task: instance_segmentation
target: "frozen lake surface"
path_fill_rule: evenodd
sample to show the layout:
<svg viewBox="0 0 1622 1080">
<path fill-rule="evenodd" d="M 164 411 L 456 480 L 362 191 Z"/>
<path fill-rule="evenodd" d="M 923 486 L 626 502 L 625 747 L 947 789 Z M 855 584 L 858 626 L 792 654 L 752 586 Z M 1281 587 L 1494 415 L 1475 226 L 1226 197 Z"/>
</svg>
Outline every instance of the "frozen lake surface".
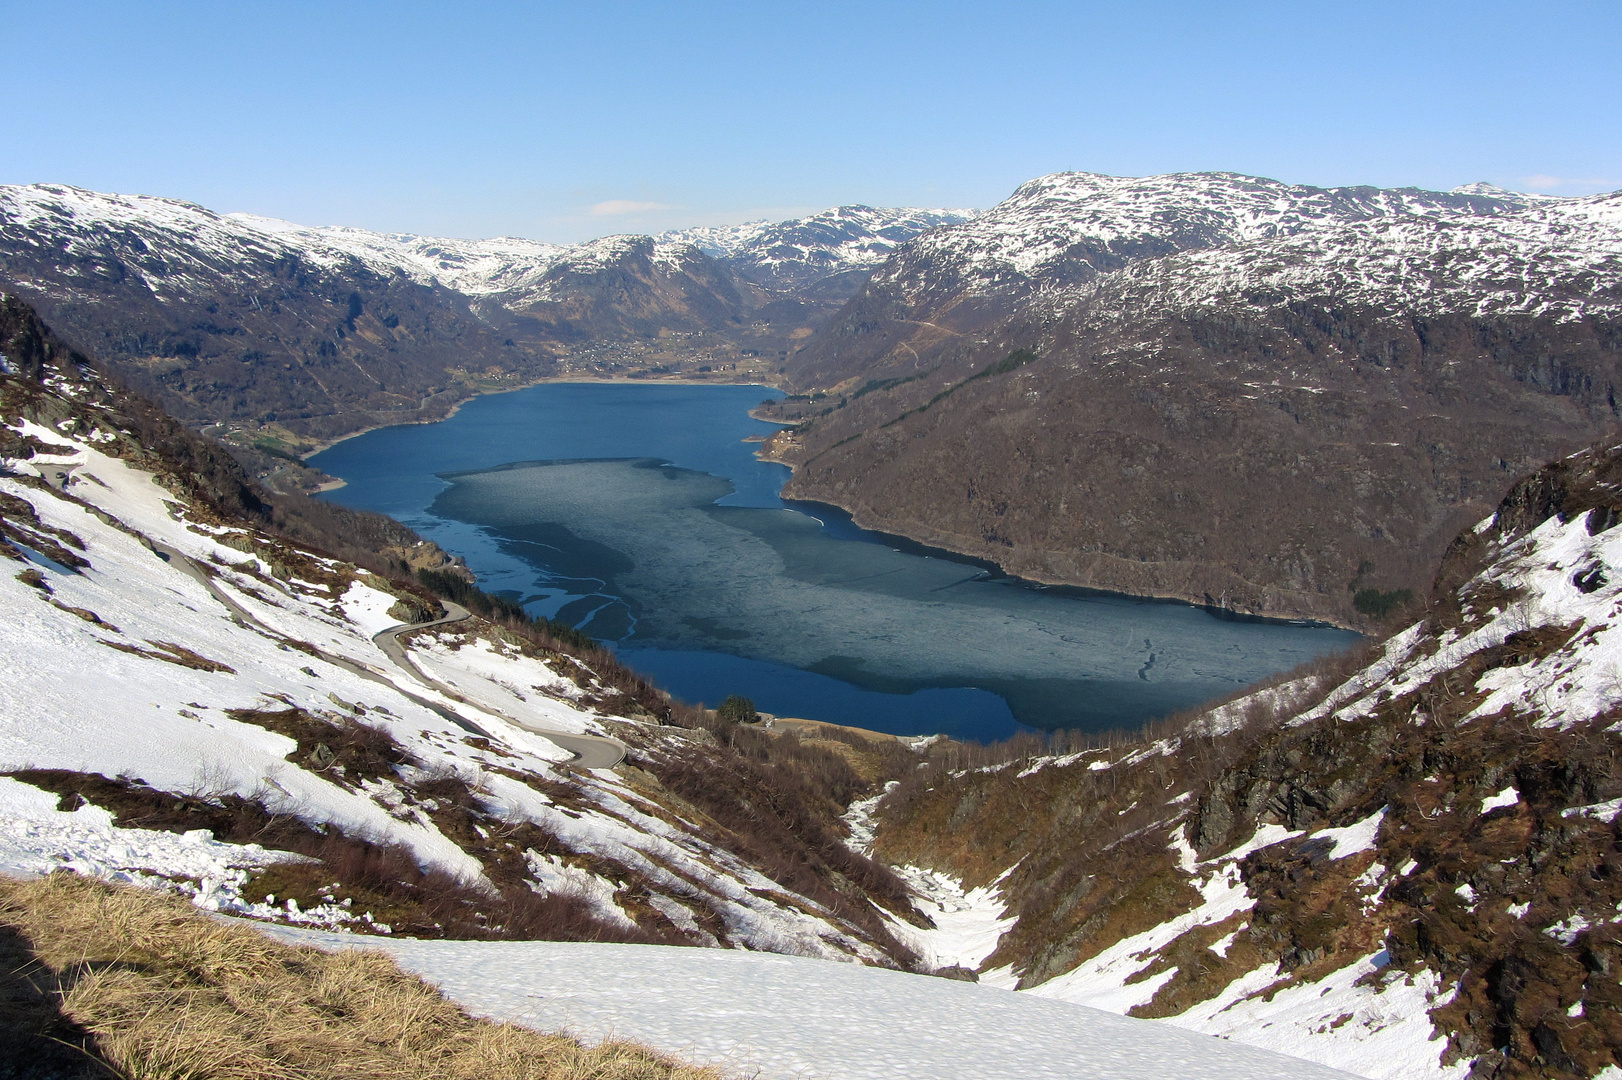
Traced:
<svg viewBox="0 0 1622 1080">
<path fill-rule="evenodd" d="M 1219 618 L 1193 606 L 1035 586 L 1004 577 L 981 565 L 856 529 L 837 510 L 784 504 L 777 495 L 789 472 L 752 455 L 771 425 L 749 418 L 748 409 L 773 392 L 760 387 L 611 384 L 550 384 L 473 400 L 445 422 L 377 430 L 339 444 L 311 461 L 349 484 L 328 497 L 394 515 L 467 560 L 485 585 L 614 644 L 627 661 L 684 699 L 714 703 L 732 692 L 751 696 L 762 709 L 906 734 L 944 733 L 982 739 L 1002 738 L 1023 727 L 1096 729 L 1131 725 L 1214 697 L 1352 642 L 1353 634 L 1328 628 Z"/>
</svg>

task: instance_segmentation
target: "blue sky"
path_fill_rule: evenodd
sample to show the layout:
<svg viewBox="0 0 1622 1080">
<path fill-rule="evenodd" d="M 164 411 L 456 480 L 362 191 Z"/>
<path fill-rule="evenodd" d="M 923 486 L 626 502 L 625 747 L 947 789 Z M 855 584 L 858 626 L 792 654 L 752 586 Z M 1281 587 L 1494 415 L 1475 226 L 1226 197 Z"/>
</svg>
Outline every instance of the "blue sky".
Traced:
<svg viewBox="0 0 1622 1080">
<path fill-rule="evenodd" d="M 0 68 L 8 135 L 0 150 L 0 183 L 63 182 L 101 190 L 158 194 L 300 221 L 457 236 L 522 235 L 563 242 L 612 233 L 785 216 L 850 203 L 989 207 L 1029 177 L 1071 168 L 1126 175 L 1221 168 L 1303 183 L 1450 186 L 1476 180 L 1567 195 L 1622 187 L 1622 3 L 1236 2 L 762 3 L 91 3 L 0 0 L 5 62 Z"/>
</svg>

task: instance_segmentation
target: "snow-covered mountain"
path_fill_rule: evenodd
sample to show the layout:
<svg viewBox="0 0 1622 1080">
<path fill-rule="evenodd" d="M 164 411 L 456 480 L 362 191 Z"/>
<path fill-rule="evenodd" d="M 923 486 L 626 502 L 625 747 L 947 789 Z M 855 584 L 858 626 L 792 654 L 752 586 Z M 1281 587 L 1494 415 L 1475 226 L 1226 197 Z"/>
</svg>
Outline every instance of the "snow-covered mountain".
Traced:
<svg viewBox="0 0 1622 1080">
<path fill-rule="evenodd" d="M 929 232 L 903 248 L 895 259 L 875 275 L 871 288 L 916 307 L 937 307 L 957 297 L 1022 294 L 1041 287 L 1081 282 L 1139 259 L 1301 234 L 1335 224 L 1420 215 L 1491 217 L 1544 200 L 1479 184 L 1444 193 L 1416 189 L 1318 188 L 1229 173 L 1199 173 L 1127 178 L 1085 173 L 1059 173 L 1029 181 L 996 206 L 967 222 Z"/>
<path fill-rule="evenodd" d="M 1362 1075 L 1384 1077 L 1614 1076 L 1622 1046 L 1615 967 L 1622 922 L 1622 886 L 1610 868 L 1622 830 L 1622 772 L 1612 764 L 1622 739 L 1622 445 L 1610 440 L 1525 478 L 1491 515 L 1460 537 L 1440 569 L 1427 615 L 1348 667 L 1318 666 L 1193 718 L 1186 728 L 1059 756 L 1032 756 L 1001 765 L 926 771 L 879 802 L 876 850 L 889 860 L 931 867 L 943 905 L 983 932 L 959 958 L 988 981 L 1048 997 L 1151 1018 L 1312 1058 Z"/>
<path fill-rule="evenodd" d="M 1448 192 L 1364 187 L 1318 188 L 1231 173 L 1185 173 L 1137 178 L 1061 172 L 1029 181 L 997 206 L 962 223 L 934 229 L 900 246 L 811 346 L 795 357 L 789 376 L 805 388 L 824 388 L 906 356 L 938 343 L 941 333 L 979 336 L 1001 319 L 1018 316 L 1027 304 L 1077 292 L 1101 276 L 1179 253 L 1244 250 L 1255 244 L 1298 237 L 1307 249 L 1320 234 L 1360 237 L 1386 222 L 1420 230 L 1424 221 L 1448 222 L 1455 237 L 1515 212 L 1562 205 L 1566 200 L 1512 192 L 1477 183 Z M 1558 247 L 1566 233 L 1556 227 L 1545 236 Z M 1577 214 L 1568 223 L 1581 230 Z"/>
<path fill-rule="evenodd" d="M 374 234 L 362 234 L 375 243 L 334 230 L 334 236 L 267 219 L 218 214 L 196 204 L 153 196 L 106 194 L 63 185 L 37 184 L 0 187 L 0 234 L 9 274 L 18 284 L 45 292 L 59 303 L 103 303 L 109 282 L 134 284 L 161 303 L 185 303 L 230 288 L 248 288 L 277 276 L 367 274 L 388 278 L 400 273 L 421 285 L 436 282 L 428 260 L 401 243 L 392 247 Z"/>
<path fill-rule="evenodd" d="M 473 240 L 428 237 L 397 233 L 380 233 L 344 226 L 305 226 L 262 216 L 236 212 L 224 215 L 227 219 L 262 233 L 270 234 L 298 247 L 341 253 L 387 270 L 403 272 L 423 283 L 434 282 L 472 297 L 520 289 L 564 256 L 569 247 L 513 237 Z"/>
<path fill-rule="evenodd" d="M 657 267 L 672 272 L 693 259 L 696 246 L 677 237 L 612 236 L 575 245 L 555 245 L 519 238 L 472 240 L 379 233 L 348 227 L 310 227 L 250 214 L 219 214 L 195 204 L 159 197 L 106 194 L 60 185 L 0 186 L 0 235 L 19 251 L 31 251 L 38 260 L 59 256 L 69 289 L 52 292 L 54 297 L 92 300 L 99 292 L 71 292 L 72 280 L 129 276 L 161 300 L 209 295 L 225 285 L 249 286 L 281 265 L 301 265 L 332 273 L 367 273 L 385 278 L 400 276 L 420 286 L 441 287 L 471 299 L 495 298 L 509 308 L 566 298 L 557 281 L 603 270 L 634 251 L 651 255 Z M 21 282 L 46 287 L 44 280 Z"/>
<path fill-rule="evenodd" d="M 353 430 L 369 415 L 377 422 L 399 422 L 441 414 L 484 378 L 536 378 L 551 372 L 553 353 L 538 342 L 518 347 L 511 328 L 473 311 L 467 296 L 440 285 L 424 267 L 366 247 L 255 227 L 186 202 L 140 196 L 106 195 L 54 184 L 0 188 L 0 286 L 29 300 L 57 330 L 118 369 L 122 377 L 195 427 L 225 421 L 256 425 L 274 422 L 300 439 L 326 439 Z"/>
<path fill-rule="evenodd" d="M 655 260 L 671 266 L 690 256 L 686 249 L 696 248 L 751 282 L 792 294 L 833 276 L 867 273 L 884 261 L 900 244 L 932 228 L 967 221 L 975 211 L 842 206 L 798 219 L 672 230 L 651 239 Z M 496 296 L 515 307 L 539 299 L 561 300 L 564 294 L 543 284 L 549 270 L 585 274 L 615 262 L 618 254 L 633 246 L 647 246 L 645 238 L 628 235 L 607 237 L 572 245 L 555 245 L 514 237 L 474 240 L 378 233 L 349 227 L 309 227 L 249 214 L 233 213 L 225 216 L 242 224 L 324 251 L 346 255 L 383 267 L 396 268 L 425 283 L 431 281 L 473 297 Z"/>
<path fill-rule="evenodd" d="M 246 213 L 220 214 L 189 202 L 152 196 L 107 194 L 63 185 L 0 185 L 0 231 L 16 244 L 57 252 L 82 265 L 120 243 L 146 259 L 134 259 L 131 269 L 142 285 L 160 296 L 215 288 L 218 277 L 290 257 L 330 270 L 357 265 L 382 275 L 402 274 L 420 285 L 439 285 L 470 297 L 501 296 L 519 304 L 538 297 L 534 291 L 550 269 L 562 266 L 583 273 L 612 261 L 615 252 L 641 242 L 634 236 L 614 236 L 567 246 L 514 237 L 473 240 L 378 232 L 343 226 L 308 226 Z M 787 291 L 839 273 L 872 270 L 904 242 L 934 227 L 966 221 L 974 211 L 889 209 L 847 205 L 801 219 L 678 230 L 653 239 L 659 262 L 676 265 L 690 246 L 743 272 L 746 278 Z"/>
<path fill-rule="evenodd" d="M 758 221 L 741 225 L 691 228 L 665 234 L 660 240 L 691 243 L 732 267 L 748 280 L 790 293 L 811 288 L 824 295 L 848 295 L 858 289 L 865 274 L 884 262 L 899 245 L 936 227 L 958 224 L 974 217 L 976 211 L 870 207 L 850 204 L 803 218 L 779 222 Z"/>
<path fill-rule="evenodd" d="M 675 238 L 653 238 L 634 235 L 615 235 L 573 245 L 557 245 L 511 237 L 471 240 L 380 233 L 340 226 L 308 227 L 249 214 L 235 213 L 225 216 L 232 221 L 329 258 L 352 258 L 387 272 L 400 272 L 423 284 L 437 284 L 474 299 L 492 299 L 509 308 L 521 308 L 539 301 L 564 301 L 570 293 L 562 283 L 573 276 L 596 274 L 621 264 L 630 255 L 641 254 L 666 271 L 677 269 L 685 258 L 690 258 L 693 246 Z"/>
<path fill-rule="evenodd" d="M 1581 198 L 1541 199 L 1493 214 L 1435 209 L 1386 215 L 1370 220 L 1339 221 L 1135 263 L 1091 287 L 1056 299 L 1056 306 L 1088 307 L 1095 313 L 1142 319 L 1195 308 L 1258 312 L 1306 303 L 1424 318 L 1446 315 L 1551 317 L 1563 323 L 1616 312 L 1622 305 L 1622 192 Z"/>
<path fill-rule="evenodd" d="M 954 212 L 844 208 L 798 221 L 654 237 L 612 236 L 576 245 L 554 245 L 517 238 L 465 240 L 303 225 L 244 214 L 221 214 L 180 200 L 99 193 L 61 185 L 0 186 L 0 284 L 36 305 L 59 330 L 115 367 L 122 377 L 197 428 L 222 422 L 238 433 L 237 444 L 269 440 L 270 451 L 284 453 L 368 426 L 433 418 L 473 393 L 557 374 L 560 359 L 583 351 L 579 371 L 630 342 L 634 356 L 613 358 L 634 368 L 686 360 L 707 370 L 723 362 L 760 368 L 811 333 L 811 322 L 833 310 L 898 243 L 939 222 L 960 220 Z"/>
</svg>

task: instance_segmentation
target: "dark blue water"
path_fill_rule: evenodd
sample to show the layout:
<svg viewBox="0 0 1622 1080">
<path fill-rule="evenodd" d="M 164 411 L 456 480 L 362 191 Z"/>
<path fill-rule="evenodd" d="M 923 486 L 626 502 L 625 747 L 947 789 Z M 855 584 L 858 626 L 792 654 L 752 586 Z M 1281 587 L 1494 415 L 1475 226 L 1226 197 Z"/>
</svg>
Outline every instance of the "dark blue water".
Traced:
<svg viewBox="0 0 1622 1080">
<path fill-rule="evenodd" d="M 841 512 L 779 500 L 787 468 L 755 460 L 756 440 L 774 428 L 746 415 L 769 391 L 759 387 L 610 384 L 551 384 L 471 401 L 446 422 L 377 430 L 336 445 L 310 462 L 348 483 L 329 498 L 396 516 L 470 563 L 484 587 L 610 642 L 630 664 L 682 699 L 712 703 L 739 692 L 768 712 L 846 723 L 890 732 L 995 739 L 1028 727 L 1097 729 L 1135 724 L 1218 696 L 1351 642 L 1354 634 L 1322 627 L 1221 619 L 1186 605 L 1036 586 L 1003 577 L 991 567 L 859 530 Z"/>
</svg>

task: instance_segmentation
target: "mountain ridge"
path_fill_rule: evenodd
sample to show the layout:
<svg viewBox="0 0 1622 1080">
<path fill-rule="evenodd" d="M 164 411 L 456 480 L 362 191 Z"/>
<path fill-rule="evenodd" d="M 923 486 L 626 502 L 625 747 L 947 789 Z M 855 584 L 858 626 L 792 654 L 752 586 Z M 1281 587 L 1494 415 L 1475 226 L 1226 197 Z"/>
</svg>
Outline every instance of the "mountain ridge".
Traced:
<svg viewBox="0 0 1622 1080">
<path fill-rule="evenodd" d="M 1319 188 L 1230 173 L 1183 173 L 1146 177 L 1116 177 L 1076 172 L 1051 174 L 1028 181 L 996 206 L 963 223 L 938 229 L 903 246 L 869 281 L 808 355 L 798 358 L 790 381 L 827 387 L 850 373 L 834 363 L 844 338 L 873 333 L 875 322 L 941 320 L 959 331 L 1009 308 L 1010 303 L 1042 290 L 1081 284 L 1140 259 L 1297 234 L 1334 221 L 1364 221 L 1395 215 L 1458 212 L 1491 216 L 1544 200 L 1515 193 L 1485 195 L 1474 189 L 1443 193 L 1417 189 Z"/>
<path fill-rule="evenodd" d="M 324 478 L 305 476 L 290 461 L 321 443 L 369 427 L 439 418 L 466 397 L 569 373 L 596 377 L 652 369 L 713 378 L 771 378 L 777 362 L 896 241 L 933 222 L 937 212 L 867 209 L 763 226 L 721 245 L 740 260 L 737 268 L 678 236 L 613 236 L 569 247 L 511 238 L 471 241 L 300 225 L 251 215 L 218 214 L 197 204 L 149 196 L 108 195 L 62 185 L 0 186 L 0 284 L 38 305 L 54 326 L 195 428 L 220 431 L 260 476 L 304 486 Z M 758 282 L 739 269 L 751 258 L 771 271 Z"/>
<path fill-rule="evenodd" d="M 787 494 L 843 506 L 868 526 L 994 561 L 1021 577 L 1143 595 L 1170 596 L 1256 614 L 1303 616 L 1367 626 L 1358 591 L 1413 592 L 1460 525 L 1486 511 L 1516 475 L 1617 425 L 1616 387 L 1622 382 L 1622 239 L 1616 195 L 1561 199 L 1526 197 L 1515 206 L 1474 193 L 1346 195 L 1305 188 L 1308 211 L 1328 204 L 1340 217 L 1312 216 L 1273 197 L 1284 186 L 1216 176 L 1221 228 L 1248 229 L 1261 238 L 1213 245 L 1203 194 L 1187 175 L 1118 183 L 1132 202 L 1128 246 L 1110 249 L 1087 220 L 1052 220 L 1048 231 L 1012 228 L 996 210 L 906 244 L 789 364 L 789 380 L 807 389 L 761 414 L 795 426 L 768 444 L 767 453 L 795 469 Z M 1049 210 L 1039 183 L 1012 201 L 1014 214 Z M 999 244 L 1026 247 L 1027 269 L 984 253 Z M 1162 187 L 1193 216 L 1158 217 Z M 1098 178 L 1060 177 L 1064 191 L 1094 192 Z M 1255 198 L 1269 214 L 1234 224 Z"/>
</svg>

